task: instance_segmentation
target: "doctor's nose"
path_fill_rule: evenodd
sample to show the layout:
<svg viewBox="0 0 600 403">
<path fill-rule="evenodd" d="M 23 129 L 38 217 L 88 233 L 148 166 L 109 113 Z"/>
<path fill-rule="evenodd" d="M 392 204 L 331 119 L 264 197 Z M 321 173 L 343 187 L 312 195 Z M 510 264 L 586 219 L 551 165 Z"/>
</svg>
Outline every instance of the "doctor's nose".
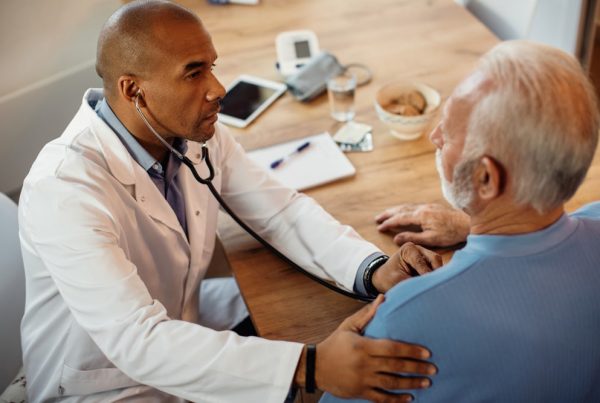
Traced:
<svg viewBox="0 0 600 403">
<path fill-rule="evenodd" d="M 224 93 L 217 92 L 213 91 L 210 91 L 206 93 L 206 101 L 211 102 L 211 103 L 220 101 L 223 98 L 224 94 Z"/>
<path fill-rule="evenodd" d="M 213 82 L 206 94 L 206 101 L 211 102 L 217 102 L 221 100 L 225 95 L 226 91 L 222 84 L 214 76 Z"/>
</svg>

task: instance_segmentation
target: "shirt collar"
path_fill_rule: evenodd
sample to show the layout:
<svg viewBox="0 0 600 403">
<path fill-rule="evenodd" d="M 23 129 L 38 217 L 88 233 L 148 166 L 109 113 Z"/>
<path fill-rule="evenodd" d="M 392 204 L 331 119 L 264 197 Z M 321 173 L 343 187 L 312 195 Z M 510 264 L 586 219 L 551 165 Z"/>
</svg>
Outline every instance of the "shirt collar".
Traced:
<svg viewBox="0 0 600 403">
<path fill-rule="evenodd" d="M 558 220 L 548 227 L 538 231 L 524 234 L 510 235 L 469 235 L 467 238 L 467 244 L 463 251 L 471 251 L 478 254 L 485 255 L 492 255 L 508 257 L 511 256 L 522 256 L 529 255 L 541 252 L 561 243 L 565 239 L 573 233 L 577 227 L 578 223 L 577 219 L 568 216 L 564 213 Z"/>
<path fill-rule="evenodd" d="M 122 123 L 112 110 L 105 98 L 96 104 L 95 111 L 113 130 L 127 149 L 136 162 L 147 171 L 152 169 L 163 175 L 164 170 L 161 164 L 149 153 L 141 145 Z M 173 143 L 173 147 L 183 155 L 185 155 L 187 148 L 187 141 L 177 137 Z"/>
</svg>

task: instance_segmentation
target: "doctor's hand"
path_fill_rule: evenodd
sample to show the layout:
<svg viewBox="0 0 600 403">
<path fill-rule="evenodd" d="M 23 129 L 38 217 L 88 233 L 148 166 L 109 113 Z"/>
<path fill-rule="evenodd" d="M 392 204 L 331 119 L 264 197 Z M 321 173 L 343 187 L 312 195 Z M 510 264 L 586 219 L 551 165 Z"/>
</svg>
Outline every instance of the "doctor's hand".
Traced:
<svg viewBox="0 0 600 403">
<path fill-rule="evenodd" d="M 386 262 L 374 272 L 372 279 L 372 284 L 379 292 L 384 293 L 401 281 L 405 280 L 414 276 L 422 275 L 437 269 L 443 265 L 442 257 L 436 253 L 425 248 L 414 244 L 410 241 L 401 246 L 399 250 Z"/>
<path fill-rule="evenodd" d="M 390 208 L 379 214 L 375 218 L 379 231 L 384 232 L 388 231 L 395 233 L 394 241 L 398 246 L 410 241 L 420 245 L 444 247 L 454 245 L 465 241 L 470 229 L 470 218 L 466 213 L 441 204 L 430 203 L 432 204 L 403 204 Z"/>
<path fill-rule="evenodd" d="M 317 345 L 315 371 L 316 386 L 320 389 L 342 398 L 360 398 L 375 402 L 407 402 L 412 400 L 409 394 L 391 394 L 383 390 L 408 389 L 418 389 L 430 387 L 431 381 L 425 376 L 430 376 L 438 372 L 433 364 L 424 361 L 432 355 L 425 347 L 387 340 L 376 340 L 361 336 L 361 332 L 375 314 L 377 308 L 384 300 L 383 295 L 379 295 L 376 300 L 349 317 L 326 339 Z M 304 364 L 301 358 L 295 378 L 299 386 L 303 386 Z M 393 373 L 399 373 L 415 375 L 415 377 L 398 376 Z"/>
</svg>

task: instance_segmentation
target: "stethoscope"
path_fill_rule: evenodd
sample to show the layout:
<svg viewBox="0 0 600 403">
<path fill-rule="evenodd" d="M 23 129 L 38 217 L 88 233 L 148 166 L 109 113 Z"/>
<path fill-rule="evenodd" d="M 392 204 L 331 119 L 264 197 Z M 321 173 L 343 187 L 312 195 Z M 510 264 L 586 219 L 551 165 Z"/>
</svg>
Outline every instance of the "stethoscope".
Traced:
<svg viewBox="0 0 600 403">
<path fill-rule="evenodd" d="M 207 178 L 202 178 L 196 170 L 192 161 L 174 148 L 154 129 L 140 109 L 138 101 L 141 93 L 138 91 L 135 97 L 135 107 L 141 119 L 148 128 L 165 147 L 177 158 L 185 165 L 189 168 L 195 179 L 200 183 L 207 186 L 210 191 L 221 207 L 229 214 L 232 219 L 249 234 L 266 248 L 293 268 L 306 276 L 331 290 L 350 298 L 368 302 L 373 300 L 373 298 L 360 295 L 340 288 L 324 280 L 309 272 L 294 262 L 278 250 L 263 238 L 238 217 L 226 203 L 215 188 L 212 183 L 215 174 L 214 169 L 210 160 L 208 149 L 205 142 L 202 143 L 202 148 L 201 161 L 205 162 L 209 172 Z"/>
</svg>

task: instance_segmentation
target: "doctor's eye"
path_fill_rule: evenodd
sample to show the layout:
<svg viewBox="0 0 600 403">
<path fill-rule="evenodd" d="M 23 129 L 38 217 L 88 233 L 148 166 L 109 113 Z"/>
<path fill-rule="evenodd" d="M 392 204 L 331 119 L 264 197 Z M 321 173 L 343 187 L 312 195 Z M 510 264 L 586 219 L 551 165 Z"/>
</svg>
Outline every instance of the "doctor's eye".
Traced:
<svg viewBox="0 0 600 403">
<path fill-rule="evenodd" d="M 216 64 L 212 64 L 208 66 L 210 67 L 204 67 L 196 70 L 192 72 L 185 76 L 186 79 L 191 80 L 195 79 L 201 76 L 206 73 L 208 72 L 206 71 L 212 72 L 216 66 Z"/>
</svg>

